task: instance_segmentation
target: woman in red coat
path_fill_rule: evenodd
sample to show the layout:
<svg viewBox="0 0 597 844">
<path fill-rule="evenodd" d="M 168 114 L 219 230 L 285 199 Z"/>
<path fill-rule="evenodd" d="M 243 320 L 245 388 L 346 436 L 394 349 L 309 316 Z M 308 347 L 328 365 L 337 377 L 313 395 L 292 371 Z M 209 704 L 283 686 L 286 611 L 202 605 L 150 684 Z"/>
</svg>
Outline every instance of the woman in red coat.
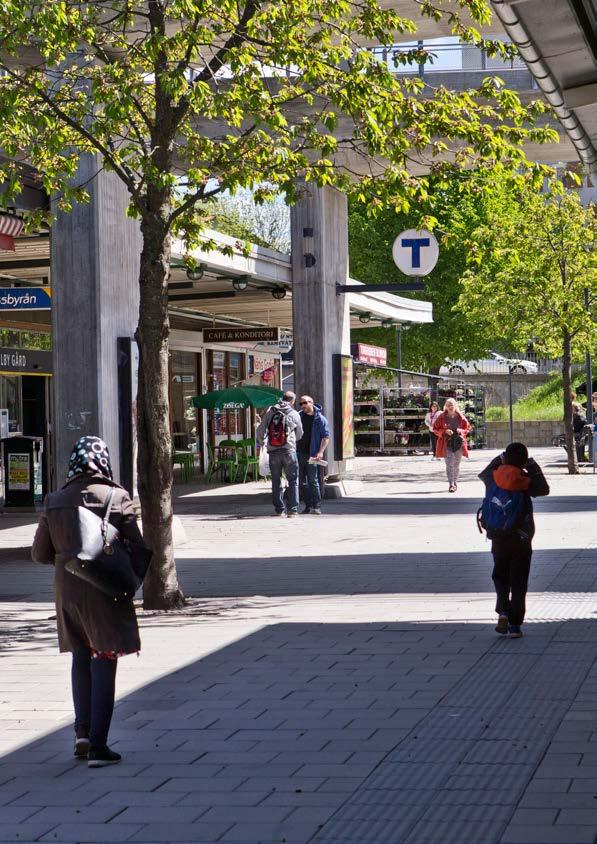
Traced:
<svg viewBox="0 0 597 844">
<path fill-rule="evenodd" d="M 467 435 L 470 430 L 470 425 L 467 419 L 461 412 L 455 399 L 449 397 L 445 403 L 443 412 L 436 417 L 433 427 L 433 432 L 438 439 L 436 453 L 436 457 L 445 457 L 447 478 L 449 483 L 449 492 L 456 492 L 462 456 L 468 457 Z M 455 434 L 462 441 L 457 449 L 450 448 L 448 442 Z"/>
</svg>

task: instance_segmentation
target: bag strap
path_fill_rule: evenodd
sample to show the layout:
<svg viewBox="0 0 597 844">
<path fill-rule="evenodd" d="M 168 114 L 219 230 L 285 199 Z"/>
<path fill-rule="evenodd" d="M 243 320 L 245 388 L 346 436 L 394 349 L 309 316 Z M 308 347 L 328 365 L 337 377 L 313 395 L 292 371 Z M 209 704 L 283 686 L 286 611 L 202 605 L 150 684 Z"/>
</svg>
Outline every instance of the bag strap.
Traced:
<svg viewBox="0 0 597 844">
<path fill-rule="evenodd" d="M 102 540 L 104 544 L 107 544 L 107 536 L 109 521 L 110 513 L 111 515 L 112 504 L 115 492 L 115 488 L 111 487 L 106 502 L 105 510 L 104 515 L 102 521 L 101 530 Z"/>
</svg>

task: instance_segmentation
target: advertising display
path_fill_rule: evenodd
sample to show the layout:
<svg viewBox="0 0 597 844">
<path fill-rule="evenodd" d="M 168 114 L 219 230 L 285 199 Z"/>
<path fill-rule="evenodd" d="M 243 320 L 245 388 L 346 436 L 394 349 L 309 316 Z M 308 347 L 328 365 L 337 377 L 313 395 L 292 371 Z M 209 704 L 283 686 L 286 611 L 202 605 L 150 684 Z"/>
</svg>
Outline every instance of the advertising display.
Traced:
<svg viewBox="0 0 597 844">
<path fill-rule="evenodd" d="M 31 484 L 31 459 L 29 454 L 23 453 L 10 453 L 8 456 L 8 471 L 7 482 L 8 490 L 15 491 L 29 491 Z"/>
<path fill-rule="evenodd" d="M 354 444 L 353 389 L 353 360 L 351 356 L 336 354 L 334 358 L 334 375 L 335 437 L 334 444 L 335 459 L 340 460 L 349 459 L 355 457 Z"/>
</svg>

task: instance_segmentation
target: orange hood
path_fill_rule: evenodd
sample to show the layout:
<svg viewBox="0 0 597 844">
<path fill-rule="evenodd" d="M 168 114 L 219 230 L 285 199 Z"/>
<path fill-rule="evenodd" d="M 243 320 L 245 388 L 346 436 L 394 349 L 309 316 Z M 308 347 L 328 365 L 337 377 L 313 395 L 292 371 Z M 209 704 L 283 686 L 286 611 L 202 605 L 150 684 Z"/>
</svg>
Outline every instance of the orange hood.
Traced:
<svg viewBox="0 0 597 844">
<path fill-rule="evenodd" d="M 493 478 L 497 486 L 503 489 L 511 491 L 527 491 L 530 485 L 530 479 L 521 468 L 514 466 L 504 464 L 493 471 Z"/>
</svg>

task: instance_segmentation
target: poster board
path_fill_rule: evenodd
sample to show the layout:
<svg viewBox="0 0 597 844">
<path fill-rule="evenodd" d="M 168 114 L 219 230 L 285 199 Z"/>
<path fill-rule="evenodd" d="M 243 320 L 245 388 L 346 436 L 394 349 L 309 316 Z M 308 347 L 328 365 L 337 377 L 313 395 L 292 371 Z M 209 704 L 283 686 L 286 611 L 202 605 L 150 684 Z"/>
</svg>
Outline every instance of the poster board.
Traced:
<svg viewBox="0 0 597 844">
<path fill-rule="evenodd" d="M 334 384 L 334 455 L 336 460 L 345 460 L 354 458 L 355 454 L 354 437 L 354 404 L 353 381 L 353 358 L 349 355 L 335 354 L 333 358 Z"/>
</svg>

